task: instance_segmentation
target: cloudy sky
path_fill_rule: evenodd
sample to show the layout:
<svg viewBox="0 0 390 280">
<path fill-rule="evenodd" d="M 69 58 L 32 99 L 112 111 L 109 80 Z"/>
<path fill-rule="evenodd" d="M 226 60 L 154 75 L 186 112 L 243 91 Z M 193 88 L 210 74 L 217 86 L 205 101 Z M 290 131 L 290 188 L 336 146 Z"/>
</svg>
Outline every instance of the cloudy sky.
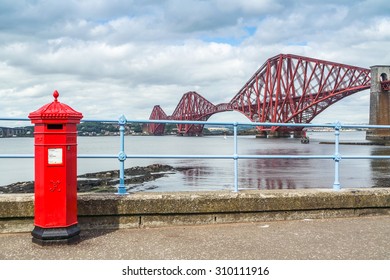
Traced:
<svg viewBox="0 0 390 280">
<path fill-rule="evenodd" d="M 390 65 L 390 6 L 387 0 L 212 0 L 208 1 L 196 0 L 72 0 L 66 1 L 44 0 L 0 0 L 0 117 L 27 117 L 28 113 L 53 100 L 52 91 L 59 90 L 60 101 L 83 113 L 85 118 L 116 119 L 123 113 L 129 119 L 148 119 L 154 105 L 159 104 L 170 116 L 185 91 L 196 91 L 215 104 L 229 101 L 252 75 L 268 58 L 281 53 L 290 53 L 364 67 L 369 67 L 377 64 Z M 363 91 L 337 103 L 316 118 L 314 122 L 332 122 L 337 119 L 343 122 L 368 122 L 369 91 Z M 247 120 L 239 113 L 216 114 L 211 120 Z"/>
</svg>

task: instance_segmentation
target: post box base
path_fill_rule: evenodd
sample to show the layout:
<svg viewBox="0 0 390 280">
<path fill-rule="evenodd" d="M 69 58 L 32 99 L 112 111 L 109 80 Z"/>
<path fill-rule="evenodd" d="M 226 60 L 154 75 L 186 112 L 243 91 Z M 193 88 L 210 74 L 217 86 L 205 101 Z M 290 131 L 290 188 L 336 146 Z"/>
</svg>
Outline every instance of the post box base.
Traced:
<svg viewBox="0 0 390 280">
<path fill-rule="evenodd" d="M 79 226 L 76 224 L 68 227 L 58 228 L 43 228 L 36 225 L 31 234 L 32 234 L 32 242 L 42 246 L 49 245 L 70 244 L 74 244 L 80 241 L 80 230 Z"/>
</svg>

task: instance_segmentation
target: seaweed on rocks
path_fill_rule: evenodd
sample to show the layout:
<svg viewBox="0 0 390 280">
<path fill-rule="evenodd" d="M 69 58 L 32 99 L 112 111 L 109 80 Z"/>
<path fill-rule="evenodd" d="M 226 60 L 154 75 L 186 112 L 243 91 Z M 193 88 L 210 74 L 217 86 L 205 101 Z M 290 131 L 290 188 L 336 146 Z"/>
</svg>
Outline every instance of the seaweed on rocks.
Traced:
<svg viewBox="0 0 390 280">
<path fill-rule="evenodd" d="M 106 171 L 82 174 L 77 177 L 77 188 L 78 192 L 104 192 L 113 193 L 117 191 L 117 186 L 119 183 L 119 170 L 113 170 L 109 171 Z M 169 165 L 157 164 L 153 164 L 145 167 L 138 166 L 125 169 L 125 185 L 136 185 L 155 180 L 157 179 L 174 173 L 183 171 L 183 168 L 175 168 Z M 34 193 L 34 181 L 29 181 L 27 182 L 19 182 L 0 187 L 0 193 Z"/>
</svg>

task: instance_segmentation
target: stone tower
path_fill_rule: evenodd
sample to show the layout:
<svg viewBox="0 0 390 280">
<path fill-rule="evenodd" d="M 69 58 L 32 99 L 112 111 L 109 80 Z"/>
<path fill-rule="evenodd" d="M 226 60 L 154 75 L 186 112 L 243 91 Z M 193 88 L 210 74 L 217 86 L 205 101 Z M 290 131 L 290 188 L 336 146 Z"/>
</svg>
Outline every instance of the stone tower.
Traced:
<svg viewBox="0 0 390 280">
<path fill-rule="evenodd" d="M 383 87 L 383 82 L 390 80 L 390 66 L 371 66 L 371 77 L 370 100 L 370 108 L 369 125 L 390 125 L 390 92 L 387 87 Z M 366 139 L 369 140 L 381 142 L 390 142 L 390 129 L 369 129 L 366 134 Z"/>
</svg>

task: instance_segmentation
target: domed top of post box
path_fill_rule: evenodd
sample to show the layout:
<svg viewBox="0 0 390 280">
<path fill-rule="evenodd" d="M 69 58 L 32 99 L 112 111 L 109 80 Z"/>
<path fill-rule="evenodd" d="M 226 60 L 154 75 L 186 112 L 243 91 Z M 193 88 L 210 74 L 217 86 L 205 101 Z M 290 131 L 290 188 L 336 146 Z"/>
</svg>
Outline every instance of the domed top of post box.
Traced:
<svg viewBox="0 0 390 280">
<path fill-rule="evenodd" d="M 76 111 L 67 105 L 59 102 L 58 100 L 59 94 L 56 89 L 53 94 L 54 101 L 41 107 L 41 108 L 35 111 L 30 113 L 28 117 L 31 119 L 32 123 L 40 123 L 50 121 L 59 121 L 57 120 L 65 121 L 68 123 L 79 123 L 83 116 L 81 113 Z"/>
</svg>

